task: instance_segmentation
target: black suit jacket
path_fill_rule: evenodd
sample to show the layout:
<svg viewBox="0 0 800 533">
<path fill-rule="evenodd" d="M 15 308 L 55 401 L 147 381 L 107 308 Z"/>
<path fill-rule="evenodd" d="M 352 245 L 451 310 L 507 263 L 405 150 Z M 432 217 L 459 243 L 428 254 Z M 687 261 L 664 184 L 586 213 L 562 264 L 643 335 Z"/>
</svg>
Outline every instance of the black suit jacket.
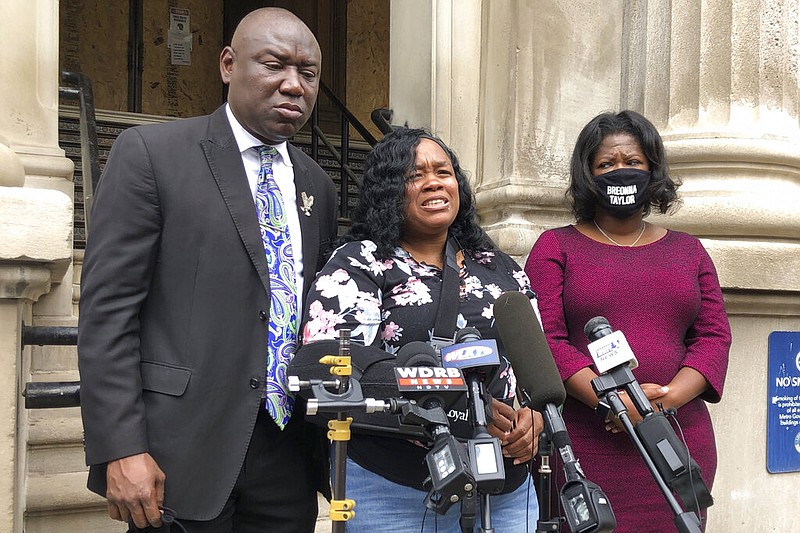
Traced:
<svg viewBox="0 0 800 533">
<path fill-rule="evenodd" d="M 78 343 L 82 412 L 90 489 L 105 496 L 105 464 L 111 460 L 148 451 L 167 475 L 165 505 L 187 520 L 209 520 L 220 512 L 240 472 L 262 398 L 266 370 L 267 318 L 270 308 L 268 270 L 254 203 L 237 145 L 223 106 L 209 116 L 128 129 L 115 142 L 96 193 L 82 272 Z M 303 242 L 304 281 L 309 288 L 336 235 L 336 191 L 326 172 L 298 149 L 290 145 L 298 202 L 303 192 L 315 198 L 310 216 L 299 213 Z"/>
</svg>

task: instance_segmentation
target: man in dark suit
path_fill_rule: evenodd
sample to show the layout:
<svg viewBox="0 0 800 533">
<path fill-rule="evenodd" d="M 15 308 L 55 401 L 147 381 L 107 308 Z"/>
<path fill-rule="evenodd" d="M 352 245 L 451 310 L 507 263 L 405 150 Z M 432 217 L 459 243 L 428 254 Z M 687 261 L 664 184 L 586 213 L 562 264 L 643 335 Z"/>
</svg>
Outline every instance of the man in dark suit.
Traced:
<svg viewBox="0 0 800 533">
<path fill-rule="evenodd" d="M 292 13 L 275 7 L 253 11 L 242 20 L 220 58 L 221 80 L 229 85 L 228 102 L 211 115 L 123 131 L 113 147 L 97 191 L 83 267 L 78 350 L 82 385 L 81 398 L 90 489 L 108 498 L 110 517 L 144 528 L 162 526 L 161 507 L 172 509 L 189 532 L 313 531 L 317 513 L 316 488 L 301 405 L 294 408 L 287 424 L 266 410 L 273 390 L 268 385 L 268 330 L 285 317 L 274 302 L 276 253 L 265 238 L 264 201 L 258 199 L 265 169 L 258 146 L 270 146 L 272 162 L 267 171 L 279 188 L 283 204 L 266 206 L 285 213 L 293 256 L 288 258 L 296 307 L 302 311 L 302 298 L 324 260 L 336 234 L 336 192 L 324 170 L 287 141 L 309 119 L 318 91 L 322 54 L 311 31 Z M 269 382 L 286 380 L 279 368 Z"/>
</svg>

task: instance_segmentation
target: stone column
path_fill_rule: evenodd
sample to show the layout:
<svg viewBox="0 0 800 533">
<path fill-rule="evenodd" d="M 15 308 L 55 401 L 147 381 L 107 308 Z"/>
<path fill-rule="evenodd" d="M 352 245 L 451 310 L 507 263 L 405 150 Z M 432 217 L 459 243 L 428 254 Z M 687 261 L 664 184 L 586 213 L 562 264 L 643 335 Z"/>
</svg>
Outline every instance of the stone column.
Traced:
<svg viewBox="0 0 800 533">
<path fill-rule="evenodd" d="M 523 263 L 535 240 L 544 229 L 566 224 L 571 220 L 564 198 L 573 143 L 581 127 L 598 112 L 616 107 L 619 91 L 621 3 L 580 0 L 573 2 L 546 0 L 534 2 L 494 1 L 483 4 L 483 26 L 480 82 L 478 164 L 476 193 L 479 215 L 484 228 L 501 248 Z"/>
<path fill-rule="evenodd" d="M 430 127 L 432 121 L 431 104 L 431 82 L 432 70 L 430 61 L 432 53 L 433 4 L 435 0 L 390 0 L 390 107 L 394 112 L 392 124 L 413 127 Z"/>
<path fill-rule="evenodd" d="M 771 330 L 800 330 L 800 83 L 799 29 L 800 7 L 797 3 L 774 0 L 709 1 L 675 0 L 668 2 L 626 2 L 630 10 L 625 24 L 621 107 L 637 109 L 653 121 L 664 136 L 672 173 L 682 179 L 683 206 L 674 217 L 653 217 L 660 224 L 700 236 L 717 266 L 733 331 L 733 341 L 726 391 L 721 404 L 712 407 L 719 455 L 719 466 L 714 491 L 716 502 L 709 512 L 709 532 L 768 529 L 778 531 L 793 530 L 794 518 L 786 506 L 793 502 L 800 473 L 770 474 L 766 471 L 767 341 Z"/>
<path fill-rule="evenodd" d="M 391 3 L 390 106 L 394 111 L 393 124 L 428 128 L 444 140 L 456 153 L 462 166 L 474 183 L 477 179 L 480 156 L 480 111 L 482 39 L 484 2 L 477 0 L 402 0 Z"/>
<path fill-rule="evenodd" d="M 4 110 L 0 125 L 0 390 L 3 413 L 0 417 L 0 531 L 22 532 L 25 506 L 28 432 L 27 415 L 20 401 L 22 388 L 30 376 L 30 349 L 21 347 L 21 324 L 32 322 L 32 304 L 62 281 L 69 270 L 72 253 L 72 165 L 58 146 L 57 130 L 58 44 L 57 2 L 53 0 L 38 0 L 29 2 L 0 2 L 0 107 Z"/>
</svg>

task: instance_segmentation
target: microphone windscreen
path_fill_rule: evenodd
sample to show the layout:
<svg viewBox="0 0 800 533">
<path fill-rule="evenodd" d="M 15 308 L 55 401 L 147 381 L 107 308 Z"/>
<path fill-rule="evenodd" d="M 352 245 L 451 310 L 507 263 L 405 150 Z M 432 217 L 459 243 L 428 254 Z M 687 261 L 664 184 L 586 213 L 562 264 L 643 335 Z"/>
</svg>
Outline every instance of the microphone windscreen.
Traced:
<svg viewBox="0 0 800 533">
<path fill-rule="evenodd" d="M 457 331 L 454 336 L 454 344 L 476 341 L 483 339 L 480 333 L 475 327 L 466 327 Z"/>
<path fill-rule="evenodd" d="M 400 367 L 411 367 L 418 366 L 435 367 L 440 365 L 438 356 L 434 348 L 427 343 L 422 341 L 411 341 L 401 347 L 396 354 L 395 362 L 395 366 Z"/>
<path fill-rule="evenodd" d="M 584 333 L 591 343 L 592 342 L 613 332 L 607 319 L 602 316 L 596 316 L 588 321 L 584 327 Z"/>
<path fill-rule="evenodd" d="M 546 339 L 529 299 L 525 294 L 516 291 L 503 293 L 494 303 L 494 315 L 499 334 L 520 386 L 526 390 L 530 396 L 533 410 L 542 411 L 547 403 L 558 405 L 563 404 L 566 397 L 566 392 Z"/>
</svg>

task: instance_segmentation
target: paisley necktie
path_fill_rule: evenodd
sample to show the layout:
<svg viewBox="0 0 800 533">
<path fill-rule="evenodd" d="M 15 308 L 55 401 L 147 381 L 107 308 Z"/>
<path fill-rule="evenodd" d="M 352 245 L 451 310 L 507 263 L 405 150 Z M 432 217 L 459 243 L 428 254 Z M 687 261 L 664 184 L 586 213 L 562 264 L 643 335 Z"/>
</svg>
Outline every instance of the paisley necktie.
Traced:
<svg viewBox="0 0 800 533">
<path fill-rule="evenodd" d="M 291 416 L 293 398 L 288 390 L 286 370 L 296 346 L 298 324 L 294 257 L 283 199 L 273 175 L 272 164 L 277 151 L 274 147 L 263 145 L 258 148 L 261 165 L 255 197 L 259 223 L 268 265 L 270 284 L 270 317 L 268 327 L 266 406 L 269 413 L 277 425 L 283 430 Z"/>
</svg>

